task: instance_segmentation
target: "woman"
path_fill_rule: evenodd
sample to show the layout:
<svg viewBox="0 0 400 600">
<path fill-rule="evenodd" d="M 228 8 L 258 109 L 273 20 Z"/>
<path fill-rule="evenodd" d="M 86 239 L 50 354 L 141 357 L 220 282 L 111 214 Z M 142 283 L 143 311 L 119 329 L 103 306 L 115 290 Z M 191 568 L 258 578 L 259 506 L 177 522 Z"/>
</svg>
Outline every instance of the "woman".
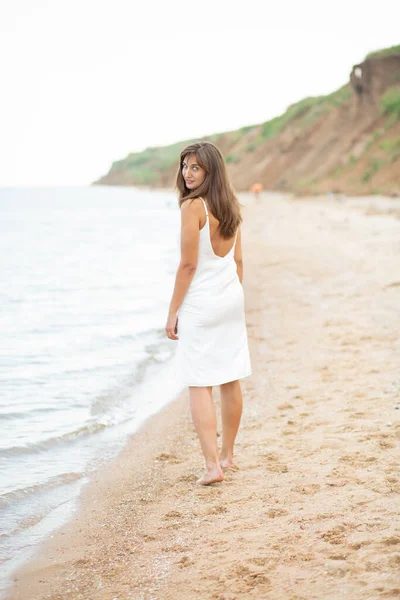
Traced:
<svg viewBox="0 0 400 600">
<path fill-rule="evenodd" d="M 189 386 L 191 414 L 200 442 L 206 464 L 205 473 L 196 483 L 205 485 L 224 480 L 224 470 L 233 466 L 233 448 L 242 412 L 242 397 L 239 379 L 251 375 L 251 368 L 246 331 L 242 283 L 243 271 L 240 224 L 242 220 L 239 203 L 229 182 L 223 157 L 217 147 L 209 142 L 196 142 L 188 146 L 181 152 L 176 184 L 179 194 L 179 204 L 181 211 L 181 258 L 177 273 L 165 331 L 169 338 L 178 341 L 178 362 L 183 383 Z M 218 455 L 216 428 L 216 414 L 212 396 L 212 387 L 220 384 L 222 423 L 222 450 Z"/>
</svg>

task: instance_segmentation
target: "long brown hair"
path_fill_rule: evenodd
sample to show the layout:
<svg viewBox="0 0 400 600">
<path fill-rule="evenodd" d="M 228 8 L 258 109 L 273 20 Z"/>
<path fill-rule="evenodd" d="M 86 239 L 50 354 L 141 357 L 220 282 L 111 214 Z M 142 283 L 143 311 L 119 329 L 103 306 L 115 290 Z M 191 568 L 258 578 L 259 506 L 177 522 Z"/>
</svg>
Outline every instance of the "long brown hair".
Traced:
<svg viewBox="0 0 400 600">
<path fill-rule="evenodd" d="M 229 180 L 223 156 L 218 148 L 210 142 L 200 141 L 189 145 L 181 151 L 179 168 L 176 177 L 175 187 L 179 192 L 179 207 L 186 201 L 202 196 L 207 198 L 211 212 L 219 222 L 219 230 L 222 238 L 229 238 L 234 235 L 242 220 L 239 202 Z M 193 190 L 188 189 L 182 174 L 182 168 L 184 160 L 191 156 L 195 156 L 198 164 L 205 170 L 206 176 L 202 184 L 197 188 Z"/>
</svg>

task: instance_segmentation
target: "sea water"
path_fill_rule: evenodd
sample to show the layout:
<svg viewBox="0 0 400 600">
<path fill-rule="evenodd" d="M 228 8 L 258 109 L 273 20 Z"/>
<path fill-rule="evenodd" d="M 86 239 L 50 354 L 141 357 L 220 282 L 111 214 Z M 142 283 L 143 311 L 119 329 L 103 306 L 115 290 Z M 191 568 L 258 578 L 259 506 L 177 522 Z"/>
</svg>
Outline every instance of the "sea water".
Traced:
<svg viewBox="0 0 400 600">
<path fill-rule="evenodd" d="M 10 572 L 52 530 L 72 514 L 82 486 L 93 471 L 122 448 L 128 435 L 135 431 L 145 419 L 179 394 L 182 388 L 175 375 L 174 358 L 176 343 L 166 337 L 164 329 L 179 256 L 178 246 L 180 219 L 176 196 L 173 192 L 144 190 L 120 187 L 94 186 L 78 188 L 0 188 L 0 541 L 1 589 L 5 586 Z"/>
</svg>

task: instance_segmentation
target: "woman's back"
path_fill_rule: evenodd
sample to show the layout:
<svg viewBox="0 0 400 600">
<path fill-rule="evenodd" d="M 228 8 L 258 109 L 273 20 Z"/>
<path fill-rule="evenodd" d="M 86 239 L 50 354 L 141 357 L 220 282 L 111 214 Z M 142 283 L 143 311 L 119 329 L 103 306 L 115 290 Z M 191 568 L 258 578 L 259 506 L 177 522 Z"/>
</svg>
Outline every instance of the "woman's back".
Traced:
<svg viewBox="0 0 400 600">
<path fill-rule="evenodd" d="M 205 200 L 208 215 L 208 224 L 207 222 L 207 216 L 204 209 L 200 221 L 200 229 L 202 229 L 208 225 L 210 233 L 210 240 L 213 252 L 217 256 L 222 258 L 228 254 L 235 244 L 236 237 L 236 233 L 230 238 L 226 238 L 222 237 L 219 231 L 219 221 L 212 213 L 206 199 Z M 195 202 L 203 202 L 200 197 L 199 200 L 195 200 Z"/>
<path fill-rule="evenodd" d="M 218 231 L 218 220 L 213 218 L 214 224 L 213 228 L 210 227 L 211 221 L 210 212 L 204 199 L 200 196 L 198 201 L 202 203 L 199 224 L 200 229 L 199 234 L 198 261 L 197 268 L 179 312 L 186 310 L 199 313 L 203 311 L 205 307 L 215 302 L 215 298 L 218 298 L 218 303 L 223 305 L 225 298 L 228 304 L 236 289 L 236 293 L 243 293 L 238 277 L 234 254 L 237 234 L 226 240 L 221 237 Z M 213 247 L 211 236 L 214 230 L 214 238 L 217 242 L 218 248 Z M 220 254 L 215 254 L 219 248 Z"/>
</svg>

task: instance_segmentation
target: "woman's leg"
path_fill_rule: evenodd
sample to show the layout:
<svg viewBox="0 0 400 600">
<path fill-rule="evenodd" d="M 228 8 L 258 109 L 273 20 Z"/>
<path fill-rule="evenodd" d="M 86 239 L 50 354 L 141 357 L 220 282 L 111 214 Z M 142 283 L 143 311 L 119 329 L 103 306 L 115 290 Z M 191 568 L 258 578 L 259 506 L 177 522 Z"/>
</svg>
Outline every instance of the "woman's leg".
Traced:
<svg viewBox="0 0 400 600">
<path fill-rule="evenodd" d="M 189 387 L 191 415 L 198 435 L 206 463 L 206 469 L 204 475 L 196 483 L 204 485 L 223 480 L 224 476 L 219 463 L 216 430 L 216 413 L 212 395 L 212 387 Z"/>
<path fill-rule="evenodd" d="M 242 396 L 240 382 L 241 381 L 237 380 L 232 382 L 227 383 L 220 386 L 221 394 L 222 439 L 222 449 L 220 455 L 220 463 L 222 468 L 228 468 L 233 466 L 233 453 L 234 443 L 241 419 L 242 411 Z"/>
</svg>

